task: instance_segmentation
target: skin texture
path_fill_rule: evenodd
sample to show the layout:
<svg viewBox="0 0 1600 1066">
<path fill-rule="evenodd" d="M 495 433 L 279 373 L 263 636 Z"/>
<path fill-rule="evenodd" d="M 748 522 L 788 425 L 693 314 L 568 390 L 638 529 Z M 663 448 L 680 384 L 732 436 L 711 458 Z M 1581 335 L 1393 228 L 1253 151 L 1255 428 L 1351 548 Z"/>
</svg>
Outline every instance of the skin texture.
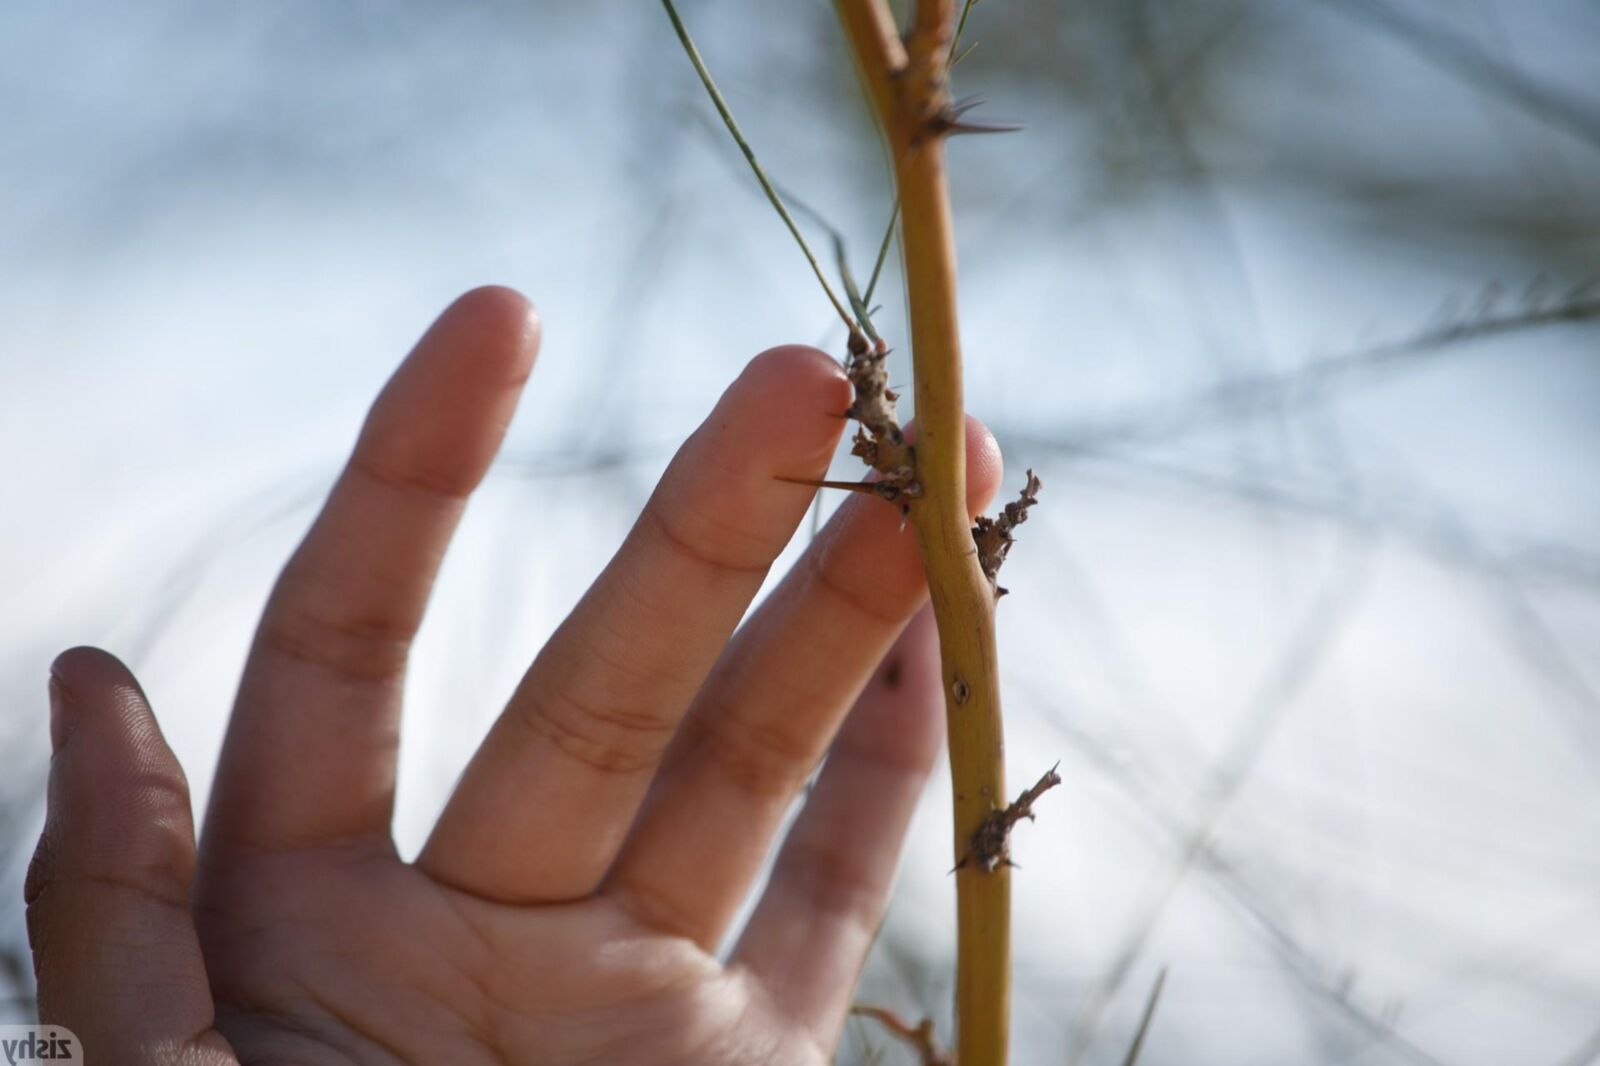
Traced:
<svg viewBox="0 0 1600 1066">
<path fill-rule="evenodd" d="M 889 504 L 854 495 L 768 599 L 739 624 L 775 558 L 807 511 L 811 491 L 777 477 L 821 477 L 837 442 L 851 390 L 833 359 L 811 348 L 774 348 L 751 362 L 677 456 L 616 556 L 539 655 L 469 766 L 417 862 L 402 862 L 389 836 L 406 655 L 453 527 L 496 451 L 535 359 L 538 323 L 522 296 L 490 287 L 464 295 L 428 331 L 376 400 L 347 468 L 271 594 L 239 689 L 198 853 L 186 782 L 133 675 L 107 652 L 79 647 L 60 655 L 50 671 L 52 755 L 48 818 L 26 889 L 42 1020 L 75 1030 L 92 1061 L 125 1063 L 816 1064 L 831 1060 L 859 970 L 883 914 L 907 822 L 944 736 L 937 656 L 917 545 Z M 823 756 L 827 757 L 751 919 L 726 957 L 716 953 L 796 797 Z M 971 510 L 988 502 L 1001 474 L 993 440 L 969 425 Z"/>
</svg>

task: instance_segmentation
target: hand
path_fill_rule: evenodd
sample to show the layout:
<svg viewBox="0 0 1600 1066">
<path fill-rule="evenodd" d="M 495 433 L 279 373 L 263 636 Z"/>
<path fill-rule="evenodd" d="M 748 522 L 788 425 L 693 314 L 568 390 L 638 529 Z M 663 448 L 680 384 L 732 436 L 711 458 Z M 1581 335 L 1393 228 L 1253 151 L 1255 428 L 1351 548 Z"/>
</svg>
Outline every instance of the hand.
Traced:
<svg viewBox="0 0 1600 1066">
<path fill-rule="evenodd" d="M 833 360 L 811 348 L 774 348 L 751 363 L 676 457 L 617 555 L 543 649 L 472 760 L 417 861 L 402 862 L 389 835 L 405 660 L 441 556 L 470 494 L 496 452 L 536 353 L 537 322 L 520 295 L 486 288 L 459 299 L 430 330 L 377 399 L 348 465 L 270 597 L 240 685 L 197 858 L 187 785 L 134 677 L 104 651 L 69 650 L 53 665 L 49 815 L 26 890 L 42 1020 L 75 1030 L 91 1062 L 215 1064 L 240 1062 L 817 1064 L 828 1061 L 884 908 L 906 824 L 944 733 L 937 654 L 923 603 L 927 595 L 913 535 L 881 500 L 854 495 L 750 621 L 733 630 L 810 503 L 810 490 L 777 478 L 823 476 L 842 428 L 851 389 Z M 751 920 L 725 962 L 715 953 L 796 795 L 825 751 L 830 754 Z M 974 425 L 968 441 L 974 510 L 991 496 L 1000 474 L 993 441 Z"/>
</svg>

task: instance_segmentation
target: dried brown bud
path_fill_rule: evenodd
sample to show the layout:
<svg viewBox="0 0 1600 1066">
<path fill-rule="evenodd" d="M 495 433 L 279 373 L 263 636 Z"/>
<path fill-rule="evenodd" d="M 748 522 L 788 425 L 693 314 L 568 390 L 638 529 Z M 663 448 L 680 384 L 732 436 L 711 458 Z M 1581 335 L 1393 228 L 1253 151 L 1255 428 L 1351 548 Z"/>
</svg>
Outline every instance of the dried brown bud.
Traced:
<svg viewBox="0 0 1600 1066">
<path fill-rule="evenodd" d="M 957 870 L 973 864 L 985 872 L 992 872 L 1001 866 L 1013 866 L 1009 856 L 1009 838 L 1012 828 L 1023 819 L 1034 820 L 1033 805 L 1045 792 L 1061 783 L 1057 764 L 1045 773 L 1036 784 L 1022 793 L 1017 800 L 1005 808 L 994 810 L 973 834 L 966 853 L 957 865 Z"/>
<path fill-rule="evenodd" d="M 862 423 L 852 443 L 852 452 L 880 474 L 875 490 L 887 500 L 921 497 L 922 489 L 916 478 L 914 452 L 905 442 L 897 417 L 895 406 L 898 396 L 888 385 L 886 362 L 889 350 L 881 339 L 871 345 L 858 333 L 852 333 L 845 370 L 855 392 L 855 398 L 845 415 Z"/>
<path fill-rule="evenodd" d="M 972 531 L 980 564 L 985 574 L 995 586 L 997 598 L 1007 592 L 996 583 L 997 574 L 1015 541 L 1012 530 L 1027 519 L 1028 511 L 1037 501 L 1037 495 L 1041 487 L 1041 481 L 1031 469 L 1027 473 L 1026 484 L 1017 500 L 1007 504 L 999 517 L 978 516 Z"/>
</svg>

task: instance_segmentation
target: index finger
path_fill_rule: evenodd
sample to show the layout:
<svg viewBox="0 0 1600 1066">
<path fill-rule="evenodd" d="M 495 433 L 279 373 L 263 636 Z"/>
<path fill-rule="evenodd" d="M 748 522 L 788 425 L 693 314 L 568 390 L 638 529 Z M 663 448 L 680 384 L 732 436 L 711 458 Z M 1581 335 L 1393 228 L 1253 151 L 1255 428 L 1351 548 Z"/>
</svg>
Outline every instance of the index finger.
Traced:
<svg viewBox="0 0 1600 1066">
<path fill-rule="evenodd" d="M 526 299 L 506 288 L 481 288 L 462 296 L 435 322 L 378 396 L 350 459 L 320 514 L 282 573 L 270 597 L 245 668 L 212 794 L 204 843 L 208 851 L 238 844 L 258 849 L 309 846 L 367 834 L 388 834 L 393 804 L 401 688 L 409 647 L 420 623 L 439 564 L 464 507 L 497 451 L 535 358 L 539 325 Z"/>
</svg>

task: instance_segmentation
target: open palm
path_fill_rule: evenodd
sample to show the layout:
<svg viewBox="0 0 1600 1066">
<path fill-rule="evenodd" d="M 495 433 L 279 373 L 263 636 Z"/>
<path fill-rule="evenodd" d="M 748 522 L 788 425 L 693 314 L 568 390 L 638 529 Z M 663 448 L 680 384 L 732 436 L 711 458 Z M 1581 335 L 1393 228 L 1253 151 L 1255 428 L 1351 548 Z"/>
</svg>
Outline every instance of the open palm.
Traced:
<svg viewBox="0 0 1600 1066">
<path fill-rule="evenodd" d="M 617 555 L 540 653 L 468 768 L 417 861 L 402 862 L 390 837 L 405 660 L 447 541 L 498 447 L 534 358 L 538 327 L 523 298 L 500 288 L 467 294 L 435 323 L 377 400 L 349 464 L 271 596 L 241 682 L 197 857 L 186 783 L 135 680 L 114 657 L 84 648 L 65 653 L 53 666 L 50 814 L 26 888 L 42 1019 L 74 1029 L 93 1063 L 820 1063 L 828 1060 L 886 901 L 904 828 L 942 737 L 937 659 L 926 611 L 908 628 L 927 594 L 914 541 L 891 508 L 866 496 L 851 499 L 764 604 L 734 632 L 768 570 L 806 511 L 811 492 L 785 479 L 821 477 L 837 443 L 851 389 L 833 360 L 809 348 L 775 348 L 754 360 L 676 457 Z M 754 915 L 725 960 L 716 950 L 759 874 L 786 812 L 823 754 L 829 759 L 782 851 Z M 991 494 L 1000 474 L 992 441 L 973 427 L 968 442 L 974 510 Z M 579 530 L 554 530 L 530 551 L 558 553 Z"/>
</svg>

